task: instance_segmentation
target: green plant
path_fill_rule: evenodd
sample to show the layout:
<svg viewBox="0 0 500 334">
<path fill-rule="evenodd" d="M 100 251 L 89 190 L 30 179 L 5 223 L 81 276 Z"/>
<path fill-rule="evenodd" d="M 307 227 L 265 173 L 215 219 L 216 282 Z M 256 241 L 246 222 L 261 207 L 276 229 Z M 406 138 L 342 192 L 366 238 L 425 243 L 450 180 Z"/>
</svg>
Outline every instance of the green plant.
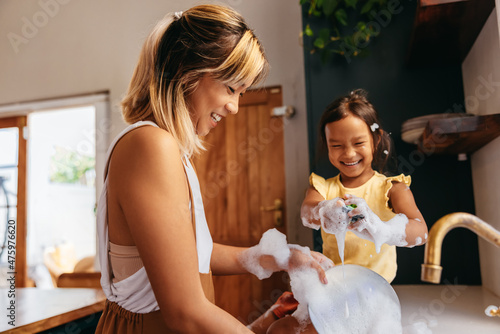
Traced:
<svg viewBox="0 0 500 334">
<path fill-rule="evenodd" d="M 312 28 L 309 22 L 302 33 L 303 38 L 313 38 L 312 47 L 310 51 L 313 54 L 320 54 L 323 61 L 325 61 L 333 54 L 339 54 L 347 57 L 356 56 L 367 54 L 366 48 L 372 39 L 379 35 L 381 29 L 384 25 L 379 19 L 382 14 L 389 13 L 389 22 L 390 20 L 390 13 L 386 10 L 387 6 L 388 0 L 300 0 L 300 5 L 305 6 L 309 15 L 311 23 L 316 21 L 315 28 Z M 388 23 L 387 19 L 383 22 Z"/>
<path fill-rule="evenodd" d="M 55 183 L 86 184 L 85 175 L 88 172 L 95 172 L 95 158 L 93 157 L 82 155 L 74 151 L 59 147 L 55 147 L 55 153 L 51 156 L 50 167 L 50 182 Z"/>
</svg>

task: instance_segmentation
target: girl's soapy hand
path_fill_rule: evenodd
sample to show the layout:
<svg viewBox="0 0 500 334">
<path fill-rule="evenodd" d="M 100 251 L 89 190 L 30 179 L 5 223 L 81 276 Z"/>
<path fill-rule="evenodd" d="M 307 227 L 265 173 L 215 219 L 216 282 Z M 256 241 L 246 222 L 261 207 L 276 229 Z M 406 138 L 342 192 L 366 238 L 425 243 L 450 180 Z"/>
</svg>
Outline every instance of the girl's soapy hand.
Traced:
<svg viewBox="0 0 500 334">
<path fill-rule="evenodd" d="M 320 220 L 321 226 L 325 232 L 332 234 L 336 234 L 345 231 L 347 227 L 349 222 L 349 218 L 345 209 L 345 201 L 341 198 L 338 197 L 333 199 L 320 202 L 315 209 L 313 213 L 315 215 L 314 219 Z"/>
<path fill-rule="evenodd" d="M 352 221 L 347 228 L 363 239 L 371 241 L 375 243 L 377 253 L 379 252 L 382 244 L 385 243 L 389 245 L 402 246 L 406 246 L 406 235 L 405 230 L 408 220 L 406 216 L 402 214 L 398 214 L 393 218 L 386 222 L 382 221 L 369 207 L 364 199 L 351 195 L 346 195 L 345 203 L 348 205 L 355 204 L 357 208 L 355 208 L 347 214 L 351 218 L 358 216 L 363 218 L 351 220 Z"/>
<path fill-rule="evenodd" d="M 367 240 L 374 242 L 374 237 L 381 228 L 383 228 L 383 223 L 379 217 L 371 210 L 364 199 L 357 197 L 353 195 L 345 195 L 345 205 L 353 205 L 357 206 L 354 209 L 347 213 L 350 221 L 348 227 L 348 229 L 354 232 L 359 236 Z"/>
</svg>

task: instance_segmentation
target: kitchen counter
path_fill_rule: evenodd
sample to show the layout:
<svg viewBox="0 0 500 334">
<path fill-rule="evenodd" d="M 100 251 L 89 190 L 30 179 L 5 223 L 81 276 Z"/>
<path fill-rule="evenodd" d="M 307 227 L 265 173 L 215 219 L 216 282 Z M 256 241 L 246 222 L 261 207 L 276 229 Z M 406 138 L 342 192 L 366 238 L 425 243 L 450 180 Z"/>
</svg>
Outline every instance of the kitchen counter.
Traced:
<svg viewBox="0 0 500 334">
<path fill-rule="evenodd" d="M 393 287 L 399 298 L 402 310 L 402 321 L 403 327 L 416 322 L 425 322 L 434 334 L 468 334 L 472 333 L 489 334 L 500 334 L 500 317 L 487 317 L 484 310 L 490 305 L 500 306 L 500 298 L 480 286 L 448 285 L 394 285 Z"/>
<path fill-rule="evenodd" d="M 79 288 L 62 288 L 48 289 L 26 288 L 15 288 L 15 299 L 10 297 L 8 289 L 0 289 L 0 308 L 2 311 L 0 325 L 0 333 L 35 333 L 73 322 L 78 319 L 94 315 L 94 314 L 103 310 L 105 301 L 105 296 L 101 289 Z M 14 320 L 15 327 L 8 322 Z"/>
</svg>

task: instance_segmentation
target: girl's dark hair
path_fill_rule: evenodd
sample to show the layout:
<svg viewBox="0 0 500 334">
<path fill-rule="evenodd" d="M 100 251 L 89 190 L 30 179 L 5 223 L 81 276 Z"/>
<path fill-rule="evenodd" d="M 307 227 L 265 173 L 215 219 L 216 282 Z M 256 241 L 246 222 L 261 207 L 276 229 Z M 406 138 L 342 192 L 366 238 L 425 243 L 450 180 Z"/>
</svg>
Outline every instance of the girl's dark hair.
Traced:
<svg viewBox="0 0 500 334">
<path fill-rule="evenodd" d="M 350 115 L 357 117 L 365 122 L 370 129 L 375 149 L 374 148 L 372 167 L 379 172 L 385 174 L 389 172 L 386 170 L 388 163 L 395 164 L 395 160 L 391 158 L 394 154 L 393 144 L 390 135 L 381 128 L 378 115 L 374 107 L 367 99 L 367 92 L 361 89 L 357 89 L 344 96 L 338 98 L 327 106 L 319 122 L 319 132 L 324 149 L 327 148 L 325 126 L 329 123 L 338 121 Z M 396 166 L 391 166 L 391 169 Z"/>
</svg>

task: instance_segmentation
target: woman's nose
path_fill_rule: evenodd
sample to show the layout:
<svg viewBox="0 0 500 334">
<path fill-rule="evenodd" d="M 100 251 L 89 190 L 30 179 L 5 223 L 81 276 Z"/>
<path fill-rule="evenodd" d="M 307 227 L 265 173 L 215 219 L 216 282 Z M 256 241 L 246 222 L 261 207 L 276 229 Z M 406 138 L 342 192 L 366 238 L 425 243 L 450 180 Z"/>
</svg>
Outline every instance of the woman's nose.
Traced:
<svg viewBox="0 0 500 334">
<path fill-rule="evenodd" d="M 230 113 L 236 115 L 238 111 L 238 101 L 231 101 L 226 104 L 226 108 L 229 112 Z"/>
</svg>

